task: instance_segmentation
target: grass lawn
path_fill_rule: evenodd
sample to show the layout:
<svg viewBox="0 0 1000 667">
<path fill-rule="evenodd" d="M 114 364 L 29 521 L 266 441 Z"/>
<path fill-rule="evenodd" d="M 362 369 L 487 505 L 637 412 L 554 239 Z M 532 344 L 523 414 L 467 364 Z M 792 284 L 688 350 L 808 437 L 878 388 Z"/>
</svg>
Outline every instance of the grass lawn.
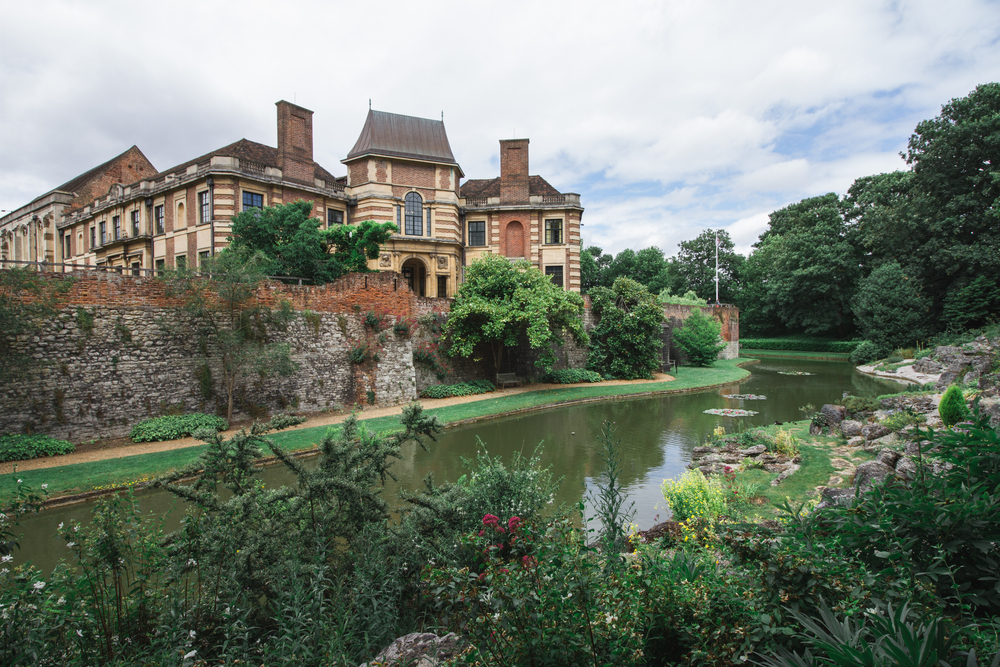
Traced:
<svg viewBox="0 0 1000 667">
<path fill-rule="evenodd" d="M 850 358 L 850 353 L 822 352 L 797 351 L 787 350 L 764 350 L 745 348 L 741 348 L 740 354 L 751 358 L 764 357 L 791 357 L 807 359 L 830 360 L 846 360 Z"/>
<path fill-rule="evenodd" d="M 608 399 L 654 393 L 689 391 L 737 382 L 750 373 L 738 366 L 747 359 L 720 360 L 711 368 L 680 367 L 673 381 L 668 382 L 610 386 L 599 383 L 568 386 L 564 388 L 514 394 L 429 410 L 447 425 L 572 402 Z M 36 488 L 46 483 L 51 497 L 102 489 L 115 488 L 152 478 L 189 464 L 200 456 L 204 447 L 190 447 L 182 449 L 22 472 L 0 478 L 0 503 L 11 497 L 17 477 Z M 333 426 L 322 426 L 291 431 L 273 433 L 268 436 L 286 450 L 295 451 L 314 447 Z M 358 416 L 370 428 L 380 432 L 399 429 L 398 417 L 394 416 L 365 419 L 363 412 Z"/>
</svg>

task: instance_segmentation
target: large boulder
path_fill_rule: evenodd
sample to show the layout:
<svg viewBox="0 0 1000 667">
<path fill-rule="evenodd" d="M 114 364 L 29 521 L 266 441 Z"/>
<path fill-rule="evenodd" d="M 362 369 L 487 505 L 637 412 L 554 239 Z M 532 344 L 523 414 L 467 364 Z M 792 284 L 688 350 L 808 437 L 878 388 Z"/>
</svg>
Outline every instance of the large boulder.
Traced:
<svg viewBox="0 0 1000 667">
<path fill-rule="evenodd" d="M 845 419 L 840 424 L 840 430 L 844 437 L 849 438 L 857 437 L 862 435 L 862 423 L 858 421 Z"/>
<path fill-rule="evenodd" d="M 821 408 L 820 412 L 826 417 L 827 424 L 831 426 L 835 426 L 843 421 L 846 417 L 846 409 L 842 406 L 830 404 L 824 404 Z"/>
<path fill-rule="evenodd" d="M 854 478 L 855 490 L 860 493 L 870 491 L 877 483 L 894 474 L 894 470 L 885 464 L 878 461 L 869 461 L 860 464 L 856 467 Z"/>
<path fill-rule="evenodd" d="M 861 447 L 864 445 L 865 441 L 863 436 L 856 436 L 850 438 L 847 443 L 847 446 L 852 448 L 857 447 Z"/>
<path fill-rule="evenodd" d="M 744 456 L 750 457 L 757 456 L 764 453 L 766 450 L 766 446 L 762 444 L 758 444 L 745 449 L 739 450 L 739 453 Z"/>
<path fill-rule="evenodd" d="M 900 459 L 900 453 L 892 449 L 884 449 L 880 451 L 875 460 L 891 468 L 895 468 L 898 460 Z"/>
<path fill-rule="evenodd" d="M 959 376 L 958 372 L 948 371 L 944 371 L 941 375 L 935 385 L 935 388 L 940 390 L 946 388 L 956 381 Z"/>
<path fill-rule="evenodd" d="M 358 667 L 366 667 L 378 665 L 412 665 L 416 667 L 436 667 L 439 663 L 447 661 L 458 656 L 463 648 L 463 641 L 458 635 L 451 633 L 441 636 L 431 633 L 411 633 L 397 639 L 391 644 L 380 652 L 371 663 L 363 663 Z"/>
<path fill-rule="evenodd" d="M 909 457 L 901 457 L 895 466 L 895 472 L 898 478 L 908 481 L 915 479 L 917 472 L 917 467 L 915 461 Z"/>
<path fill-rule="evenodd" d="M 828 488 L 823 488 L 821 492 L 821 502 L 816 506 L 820 509 L 841 506 L 849 506 L 855 495 L 854 489 Z"/>
<path fill-rule="evenodd" d="M 877 423 L 864 426 L 861 430 L 865 440 L 870 442 L 878 439 L 890 434 L 891 430 L 882 424 Z"/>
<path fill-rule="evenodd" d="M 916 361 L 913 365 L 913 370 L 918 373 L 925 374 L 937 374 L 944 370 L 945 366 L 937 361 L 930 357 L 926 357 Z"/>
</svg>

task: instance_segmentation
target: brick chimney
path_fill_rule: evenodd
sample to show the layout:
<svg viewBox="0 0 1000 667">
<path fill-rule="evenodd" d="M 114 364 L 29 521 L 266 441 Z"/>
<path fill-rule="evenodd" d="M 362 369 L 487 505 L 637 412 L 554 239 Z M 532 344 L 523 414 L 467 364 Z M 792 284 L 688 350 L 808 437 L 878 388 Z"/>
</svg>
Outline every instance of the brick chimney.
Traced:
<svg viewBox="0 0 1000 667">
<path fill-rule="evenodd" d="M 283 100 L 276 103 L 277 111 L 277 144 L 279 164 L 284 178 L 313 184 L 315 176 L 315 168 L 313 160 L 312 111 Z"/>
<path fill-rule="evenodd" d="M 528 204 L 529 197 L 528 139 L 512 139 L 508 140 L 500 140 L 501 150 L 501 161 L 500 204 Z"/>
</svg>

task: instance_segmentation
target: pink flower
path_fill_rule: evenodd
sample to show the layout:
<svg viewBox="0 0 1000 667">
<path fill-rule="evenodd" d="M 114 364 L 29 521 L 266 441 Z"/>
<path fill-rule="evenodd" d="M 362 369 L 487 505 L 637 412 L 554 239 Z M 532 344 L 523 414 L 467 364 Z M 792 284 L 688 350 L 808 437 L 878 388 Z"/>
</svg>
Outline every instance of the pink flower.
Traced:
<svg viewBox="0 0 1000 667">
<path fill-rule="evenodd" d="M 523 524 L 522 520 L 519 517 L 515 516 L 508 519 L 508 528 L 512 531 L 518 528 Z"/>
<path fill-rule="evenodd" d="M 487 514 L 483 517 L 482 522 L 484 526 L 495 526 L 499 523 L 499 518 L 491 514 Z"/>
</svg>

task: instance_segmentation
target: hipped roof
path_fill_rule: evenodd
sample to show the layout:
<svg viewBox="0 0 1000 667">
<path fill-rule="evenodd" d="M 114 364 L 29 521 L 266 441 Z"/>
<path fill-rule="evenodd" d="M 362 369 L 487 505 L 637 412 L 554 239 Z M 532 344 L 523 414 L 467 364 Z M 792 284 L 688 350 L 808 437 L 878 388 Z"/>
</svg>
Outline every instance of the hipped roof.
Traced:
<svg viewBox="0 0 1000 667">
<path fill-rule="evenodd" d="M 430 161 L 458 166 L 453 154 L 448 140 L 443 121 L 420 118 L 379 111 L 369 110 L 364 127 L 354 147 L 348 154 L 345 162 L 367 155 L 378 155 Z"/>
</svg>

